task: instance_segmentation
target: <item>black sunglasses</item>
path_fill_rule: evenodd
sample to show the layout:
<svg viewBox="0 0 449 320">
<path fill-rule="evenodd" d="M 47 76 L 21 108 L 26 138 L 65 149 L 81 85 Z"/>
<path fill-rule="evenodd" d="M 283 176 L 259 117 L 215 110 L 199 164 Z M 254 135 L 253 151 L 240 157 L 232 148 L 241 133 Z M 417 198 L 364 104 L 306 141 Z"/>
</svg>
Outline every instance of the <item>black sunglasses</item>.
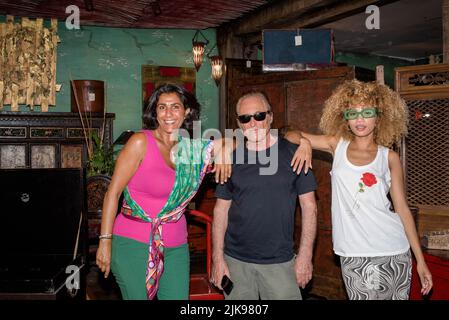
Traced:
<svg viewBox="0 0 449 320">
<path fill-rule="evenodd" d="M 262 121 L 266 119 L 266 115 L 271 113 L 271 111 L 265 111 L 263 112 L 257 112 L 251 115 L 246 114 L 237 116 L 238 121 L 243 124 L 250 122 L 252 117 L 257 121 Z"/>
</svg>

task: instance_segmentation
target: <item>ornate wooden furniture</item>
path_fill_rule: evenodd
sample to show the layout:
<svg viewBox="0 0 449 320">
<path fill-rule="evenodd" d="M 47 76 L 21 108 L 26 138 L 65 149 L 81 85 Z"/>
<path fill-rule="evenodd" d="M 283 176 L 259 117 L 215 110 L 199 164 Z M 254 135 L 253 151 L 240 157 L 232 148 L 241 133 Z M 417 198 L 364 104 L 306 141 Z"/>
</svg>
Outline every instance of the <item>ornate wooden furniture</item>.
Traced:
<svg viewBox="0 0 449 320">
<path fill-rule="evenodd" d="M 83 129 L 78 113 L 47 113 L 25 112 L 0 112 L 0 169 L 11 168 L 74 168 L 83 166 L 87 159 Z M 112 144 L 112 123 L 116 114 L 106 114 L 105 123 L 105 142 L 108 146 Z M 91 129 L 101 131 L 103 123 L 103 114 L 93 114 Z"/>
<path fill-rule="evenodd" d="M 78 113 L 64 113 L 8 112 L 0 112 L 0 169 L 19 168 L 78 168 L 85 165 L 87 158 L 87 151 L 83 131 L 83 127 Z M 96 244 L 101 218 L 101 202 L 98 198 L 99 192 L 92 193 L 88 191 L 88 207 L 90 252 L 91 258 L 96 249 Z M 90 128 L 99 132 L 104 128 L 105 145 L 109 147 L 112 143 L 114 113 L 108 113 L 103 120 L 103 114 L 92 114 Z M 88 189 L 103 190 L 106 177 L 88 179 Z"/>
<path fill-rule="evenodd" d="M 2 221 L 0 228 L 0 299 L 31 300 L 85 299 L 87 264 L 87 218 L 85 200 L 85 174 L 83 169 L 65 168 L 55 169 L 0 169 L 0 200 L 2 204 L 0 211 Z"/>
<path fill-rule="evenodd" d="M 396 90 L 406 101 L 409 113 L 408 135 L 403 141 L 401 147 L 401 154 L 406 180 L 407 198 L 409 205 L 418 208 L 417 223 L 419 233 L 422 237 L 423 232 L 449 229 L 449 172 L 448 168 L 449 160 L 449 64 L 436 64 L 396 68 Z"/>
</svg>

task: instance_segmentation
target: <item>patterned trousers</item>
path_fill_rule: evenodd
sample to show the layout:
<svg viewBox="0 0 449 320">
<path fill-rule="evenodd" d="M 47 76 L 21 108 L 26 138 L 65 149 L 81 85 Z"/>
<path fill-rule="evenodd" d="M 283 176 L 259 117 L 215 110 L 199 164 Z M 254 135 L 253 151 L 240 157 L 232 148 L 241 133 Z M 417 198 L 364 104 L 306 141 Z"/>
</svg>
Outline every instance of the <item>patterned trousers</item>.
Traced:
<svg viewBox="0 0 449 320">
<path fill-rule="evenodd" d="M 408 300 L 409 296 L 412 270 L 411 253 L 408 251 L 402 254 L 392 256 L 370 257 L 340 257 L 341 267 L 343 278 L 348 296 L 350 300 Z"/>
</svg>

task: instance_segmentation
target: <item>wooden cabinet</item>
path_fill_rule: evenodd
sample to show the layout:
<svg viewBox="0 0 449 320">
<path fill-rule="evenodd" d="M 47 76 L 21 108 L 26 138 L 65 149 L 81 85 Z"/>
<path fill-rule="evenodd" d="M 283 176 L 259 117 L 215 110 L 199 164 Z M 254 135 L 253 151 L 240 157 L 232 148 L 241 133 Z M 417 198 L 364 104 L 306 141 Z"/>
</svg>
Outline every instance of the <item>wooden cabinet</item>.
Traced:
<svg viewBox="0 0 449 320">
<path fill-rule="evenodd" d="M 56 113 L 50 112 L 46 113 L 24 112 L 0 112 L 0 169 L 21 168 L 73 168 L 85 166 L 87 158 L 87 152 L 82 125 L 78 113 Z M 98 198 L 100 191 L 104 191 L 104 182 L 107 181 L 107 177 L 95 180 L 93 184 L 88 184 L 88 189 L 96 188 L 95 192 L 88 192 L 88 213 L 90 252 L 91 259 L 94 252 L 101 219 L 101 207 L 98 209 Z M 116 114 L 108 113 L 104 118 L 102 114 L 92 114 L 90 128 L 99 132 L 104 129 L 104 140 L 106 147 L 113 144 L 113 122 Z"/>
<path fill-rule="evenodd" d="M 252 90 L 263 91 L 269 99 L 274 115 L 272 128 L 279 129 L 286 126 L 299 129 L 313 133 L 319 133 L 318 125 L 325 100 L 329 97 L 334 89 L 345 80 L 354 78 L 354 69 L 349 67 L 338 67 L 313 71 L 297 72 L 282 72 L 262 73 L 260 62 L 253 62 L 251 69 L 246 68 L 246 61 L 231 59 L 226 62 L 227 78 L 227 106 L 225 111 L 226 117 L 226 128 L 237 128 L 235 107 L 239 98 L 245 93 Z M 318 229 L 316 245 L 314 256 L 314 272 L 313 279 L 307 289 L 309 293 L 325 297 L 329 299 L 345 299 L 346 295 L 340 271 L 339 261 L 333 252 L 332 245 L 330 171 L 333 157 L 325 153 L 313 152 L 313 169 L 318 185 L 316 194 L 318 209 Z M 301 214 L 298 206 L 295 223 L 295 244 L 299 245 L 301 226 Z"/>
<path fill-rule="evenodd" d="M 63 113 L 5 112 L 0 112 L 0 169 L 15 168 L 61 168 L 82 167 L 86 162 L 87 156 L 82 125 L 78 113 Z M 112 142 L 112 123 L 116 114 L 107 114 L 104 122 L 102 114 L 92 115 L 91 128 L 98 131 L 102 130 L 103 122 L 105 123 L 105 144 L 109 146 Z"/>
</svg>

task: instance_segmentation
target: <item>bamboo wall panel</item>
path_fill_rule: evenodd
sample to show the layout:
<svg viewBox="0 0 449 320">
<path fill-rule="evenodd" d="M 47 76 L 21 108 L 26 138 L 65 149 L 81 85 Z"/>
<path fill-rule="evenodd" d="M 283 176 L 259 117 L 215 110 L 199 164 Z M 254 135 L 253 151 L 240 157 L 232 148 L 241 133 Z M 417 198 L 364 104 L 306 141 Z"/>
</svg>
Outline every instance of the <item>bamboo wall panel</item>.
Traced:
<svg viewBox="0 0 449 320">
<path fill-rule="evenodd" d="M 6 23 L 0 23 L 0 111 L 7 105 L 11 105 L 11 111 L 19 111 L 19 105 L 28 105 L 32 111 L 35 106 L 41 106 L 41 111 L 46 112 L 48 111 L 49 106 L 54 106 L 56 102 L 56 68 L 57 46 L 59 39 L 57 35 L 57 19 L 51 19 L 51 24 L 49 28 L 45 28 L 43 19 L 31 20 L 25 17 L 19 23 L 15 22 L 13 16 L 7 16 Z"/>
</svg>

